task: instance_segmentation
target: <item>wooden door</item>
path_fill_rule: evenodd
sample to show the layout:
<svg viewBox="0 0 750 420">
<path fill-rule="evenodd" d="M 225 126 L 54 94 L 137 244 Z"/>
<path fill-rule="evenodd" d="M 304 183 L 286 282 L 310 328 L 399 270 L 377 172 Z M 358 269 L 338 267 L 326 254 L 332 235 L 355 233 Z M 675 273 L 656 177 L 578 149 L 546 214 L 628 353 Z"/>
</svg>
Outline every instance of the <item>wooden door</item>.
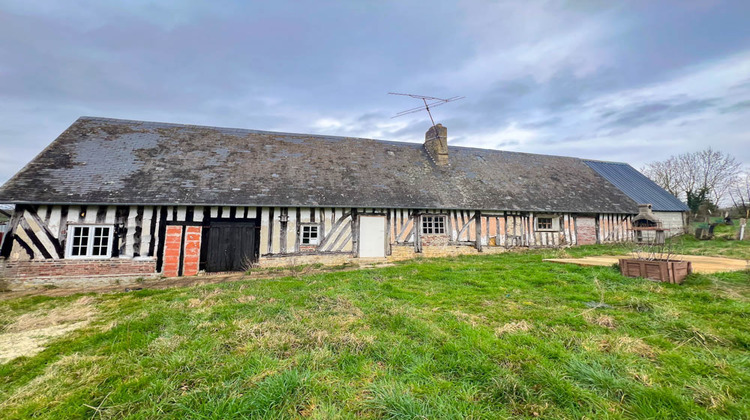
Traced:
<svg viewBox="0 0 750 420">
<path fill-rule="evenodd" d="M 210 224 L 208 235 L 208 244 L 206 256 L 206 272 L 245 271 L 249 269 L 251 265 L 257 261 L 255 248 L 258 240 L 258 232 L 253 222 L 235 222 L 223 223 L 219 222 Z"/>
<path fill-rule="evenodd" d="M 369 216 L 360 215 L 359 220 L 359 257 L 385 257 L 386 242 L 385 239 L 385 222 L 386 220 L 384 216 Z"/>
</svg>

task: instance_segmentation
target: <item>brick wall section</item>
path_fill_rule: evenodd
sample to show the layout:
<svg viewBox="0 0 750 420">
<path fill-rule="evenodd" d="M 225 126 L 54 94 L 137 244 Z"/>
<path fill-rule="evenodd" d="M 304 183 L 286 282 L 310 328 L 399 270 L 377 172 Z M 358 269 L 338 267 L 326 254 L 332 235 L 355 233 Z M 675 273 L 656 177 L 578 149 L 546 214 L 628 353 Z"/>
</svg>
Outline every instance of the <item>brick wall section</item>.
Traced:
<svg viewBox="0 0 750 420">
<path fill-rule="evenodd" d="M 57 260 L 34 260 L 16 261 L 8 260 L 3 263 L 5 277 L 19 279 L 43 277 L 55 277 L 124 275 L 155 274 L 155 259 L 117 259 L 95 260 L 77 260 L 73 259 Z"/>
<path fill-rule="evenodd" d="M 577 244 L 580 245 L 596 244 L 596 225 L 595 218 L 591 217 L 581 217 L 577 217 L 575 222 L 577 239 Z"/>
<path fill-rule="evenodd" d="M 201 243 L 201 234 L 202 228 L 199 226 L 186 226 L 185 241 L 183 268 L 183 276 L 192 276 L 197 274 L 199 270 L 200 251 Z"/>
<path fill-rule="evenodd" d="M 450 240 L 450 237 L 446 234 L 423 234 L 420 238 L 423 247 L 430 246 L 446 246 Z"/>
<path fill-rule="evenodd" d="M 61 286 L 88 286 L 109 284 L 117 280 L 154 277 L 156 273 L 156 260 L 152 258 L 138 259 L 77 260 L 73 259 L 61 260 L 0 260 L 0 279 L 5 278 L 12 289 L 20 289 L 48 284 L 53 284 Z"/>
<path fill-rule="evenodd" d="M 169 277 L 176 277 L 178 274 L 180 258 L 181 258 L 181 248 L 182 226 L 177 226 L 172 225 L 168 226 L 167 225 L 164 252 L 163 267 L 162 271 L 164 276 Z"/>
</svg>

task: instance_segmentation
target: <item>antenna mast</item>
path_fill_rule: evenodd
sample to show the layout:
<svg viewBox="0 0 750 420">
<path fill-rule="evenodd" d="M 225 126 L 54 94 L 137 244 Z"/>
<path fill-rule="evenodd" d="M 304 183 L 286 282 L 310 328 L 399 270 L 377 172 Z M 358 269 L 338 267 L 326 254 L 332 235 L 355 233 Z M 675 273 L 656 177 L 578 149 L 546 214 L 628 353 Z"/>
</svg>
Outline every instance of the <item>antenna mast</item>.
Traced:
<svg viewBox="0 0 750 420">
<path fill-rule="evenodd" d="M 466 98 L 463 96 L 456 96 L 445 99 L 421 95 L 402 93 L 389 92 L 388 94 L 392 95 L 407 96 L 415 99 L 419 99 L 423 101 L 423 105 L 402 111 L 393 116 L 392 118 L 400 117 L 409 114 L 419 112 L 423 110 L 426 110 L 430 118 L 433 127 L 435 127 L 435 123 L 430 109 L 451 102 Z"/>
</svg>

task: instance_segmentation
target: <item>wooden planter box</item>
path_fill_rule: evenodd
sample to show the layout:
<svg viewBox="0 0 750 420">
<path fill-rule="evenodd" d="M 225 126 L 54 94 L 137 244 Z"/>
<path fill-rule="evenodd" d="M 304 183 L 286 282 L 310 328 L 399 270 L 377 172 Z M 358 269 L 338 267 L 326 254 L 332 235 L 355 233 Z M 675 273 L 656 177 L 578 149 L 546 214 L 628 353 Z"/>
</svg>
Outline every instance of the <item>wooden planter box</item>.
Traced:
<svg viewBox="0 0 750 420">
<path fill-rule="evenodd" d="M 681 284 L 687 275 L 692 273 L 692 266 L 690 261 L 654 260 L 624 259 L 620 259 L 619 264 L 621 272 L 624 276 L 633 277 L 640 277 L 662 282 Z"/>
</svg>

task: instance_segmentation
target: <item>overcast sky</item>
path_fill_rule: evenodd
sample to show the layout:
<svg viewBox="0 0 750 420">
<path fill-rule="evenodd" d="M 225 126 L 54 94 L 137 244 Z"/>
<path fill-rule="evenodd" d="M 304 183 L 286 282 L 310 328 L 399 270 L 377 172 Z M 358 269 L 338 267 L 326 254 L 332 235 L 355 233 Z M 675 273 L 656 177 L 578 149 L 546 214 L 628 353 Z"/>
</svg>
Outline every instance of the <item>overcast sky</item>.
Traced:
<svg viewBox="0 0 750 420">
<path fill-rule="evenodd" d="M 295 132 L 316 133 L 421 142 L 430 120 L 422 113 L 391 119 L 396 112 L 419 105 L 413 99 L 386 95 L 390 91 L 416 93 L 438 97 L 467 96 L 464 100 L 434 109 L 435 120 L 448 127 L 449 144 L 630 162 L 635 166 L 673 154 L 712 146 L 734 154 L 739 160 L 750 164 L 750 1 L 460 1 L 276 1 L 272 2 L 220 1 L 87 1 L 33 2 L 0 0 L 0 183 L 8 179 L 77 118 L 84 115 Z"/>
</svg>

